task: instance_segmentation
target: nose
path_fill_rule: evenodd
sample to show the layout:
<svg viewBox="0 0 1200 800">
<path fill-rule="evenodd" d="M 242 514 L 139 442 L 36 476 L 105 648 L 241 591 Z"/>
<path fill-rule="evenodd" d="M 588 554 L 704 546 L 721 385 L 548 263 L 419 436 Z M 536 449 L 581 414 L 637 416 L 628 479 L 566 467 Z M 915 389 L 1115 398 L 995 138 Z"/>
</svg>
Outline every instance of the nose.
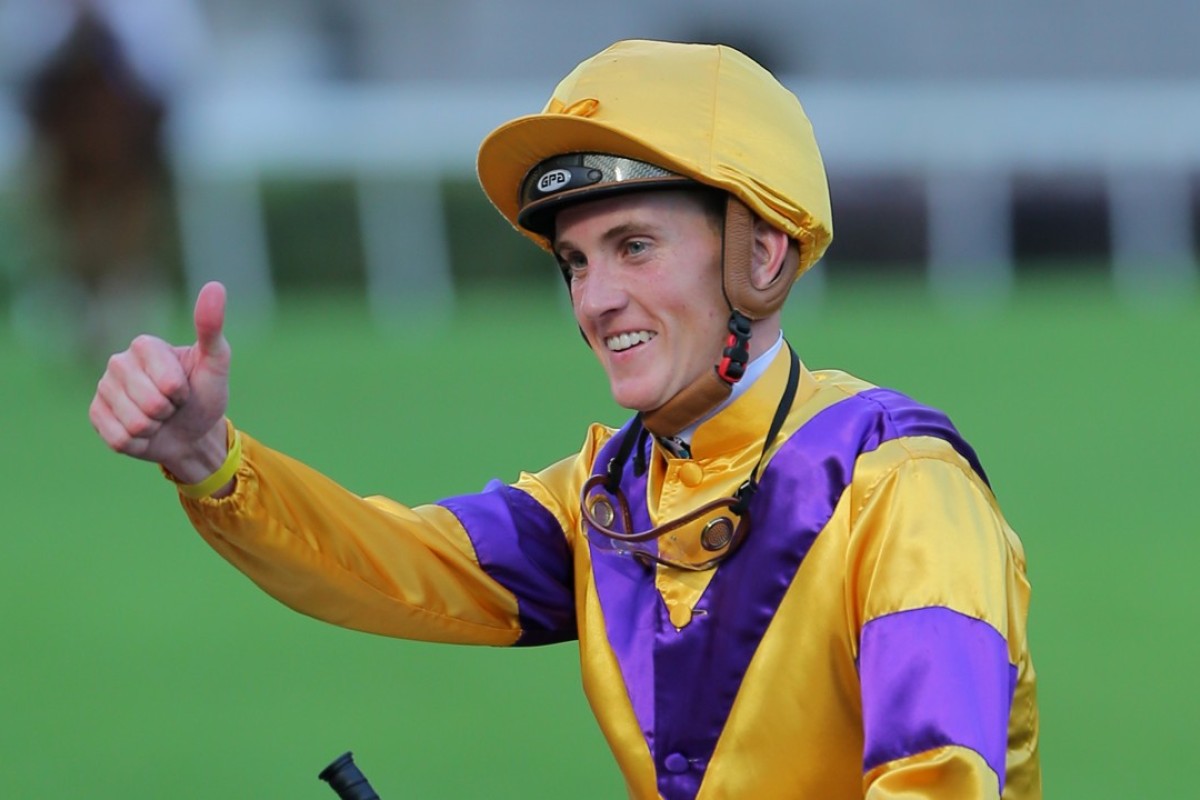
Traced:
<svg viewBox="0 0 1200 800">
<path fill-rule="evenodd" d="M 623 308 L 628 303 L 628 295 L 619 271 L 605 262 L 589 261 L 586 273 L 572 283 L 571 293 L 577 319 L 581 324 L 586 320 L 598 320 Z"/>
</svg>

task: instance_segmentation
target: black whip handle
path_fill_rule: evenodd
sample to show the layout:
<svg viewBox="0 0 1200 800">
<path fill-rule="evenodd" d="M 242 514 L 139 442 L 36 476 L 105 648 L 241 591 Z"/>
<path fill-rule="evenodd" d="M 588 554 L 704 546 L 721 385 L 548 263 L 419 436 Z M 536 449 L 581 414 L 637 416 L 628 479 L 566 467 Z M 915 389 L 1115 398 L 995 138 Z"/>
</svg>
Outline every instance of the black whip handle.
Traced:
<svg viewBox="0 0 1200 800">
<path fill-rule="evenodd" d="M 326 781 L 342 800 L 380 800 L 379 795 L 375 792 L 366 778 L 354 762 L 352 752 L 346 752 L 336 759 L 317 775 L 320 780 Z"/>
</svg>

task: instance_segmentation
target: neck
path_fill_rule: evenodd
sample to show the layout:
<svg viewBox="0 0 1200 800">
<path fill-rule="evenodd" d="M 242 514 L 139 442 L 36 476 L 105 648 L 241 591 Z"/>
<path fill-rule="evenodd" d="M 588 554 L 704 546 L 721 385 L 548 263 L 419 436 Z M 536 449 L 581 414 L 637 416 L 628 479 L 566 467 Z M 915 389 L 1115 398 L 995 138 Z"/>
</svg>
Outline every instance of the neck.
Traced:
<svg viewBox="0 0 1200 800">
<path fill-rule="evenodd" d="M 777 352 L 781 339 L 782 334 L 781 329 L 780 315 L 778 312 L 762 319 L 751 322 L 751 338 L 749 344 L 750 362 L 757 360 L 769 351 Z"/>
</svg>

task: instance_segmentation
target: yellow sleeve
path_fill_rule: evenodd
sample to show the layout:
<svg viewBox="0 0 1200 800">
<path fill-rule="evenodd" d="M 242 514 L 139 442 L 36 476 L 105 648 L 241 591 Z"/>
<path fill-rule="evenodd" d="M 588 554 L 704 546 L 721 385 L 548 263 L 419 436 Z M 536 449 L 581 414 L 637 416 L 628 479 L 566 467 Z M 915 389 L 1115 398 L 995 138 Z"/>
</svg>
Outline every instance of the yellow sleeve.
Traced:
<svg viewBox="0 0 1200 800">
<path fill-rule="evenodd" d="M 864 776 L 865 800 L 975 800 L 981 798 L 999 798 L 1000 792 L 997 776 L 973 750 L 955 746 L 948 746 L 924 752 L 896 762 L 879 765 Z"/>
<path fill-rule="evenodd" d="M 891 441 L 863 458 L 856 473 L 847 598 L 859 644 L 857 656 L 864 720 L 864 793 L 870 799 L 999 798 L 1009 775 L 1011 741 L 1021 741 L 1026 720 L 1013 717 L 1014 698 L 1028 658 L 1024 627 L 1029 593 L 1020 543 L 1004 521 L 987 486 L 953 450 L 938 441 L 914 438 Z"/>
<path fill-rule="evenodd" d="M 216 500 L 180 498 L 184 509 L 199 533 L 216 551 L 268 593 L 297 611 L 341 626 L 391 636 L 432 641 L 498 645 L 514 644 L 521 635 L 517 598 L 481 567 L 474 546 L 456 515 L 440 504 L 409 508 L 384 498 L 361 498 L 307 466 L 265 446 L 243 433 L 243 460 L 236 474 L 236 488 L 230 496 Z"/>
</svg>

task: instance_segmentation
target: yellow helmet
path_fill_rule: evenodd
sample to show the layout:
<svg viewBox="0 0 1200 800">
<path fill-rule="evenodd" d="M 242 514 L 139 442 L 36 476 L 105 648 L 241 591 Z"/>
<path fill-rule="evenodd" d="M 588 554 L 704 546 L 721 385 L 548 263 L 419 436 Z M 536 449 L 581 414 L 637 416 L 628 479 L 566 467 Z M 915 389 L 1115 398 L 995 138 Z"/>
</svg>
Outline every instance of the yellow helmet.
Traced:
<svg viewBox="0 0 1200 800">
<path fill-rule="evenodd" d="M 512 225 L 550 252 L 554 212 L 565 205 L 615 193 L 702 184 L 727 192 L 721 263 L 722 287 L 731 312 L 728 340 L 713 343 L 718 363 L 658 408 L 639 415 L 647 428 L 658 435 L 673 435 L 727 399 L 748 362 L 752 320 L 766 318 L 781 308 L 795 278 L 818 260 L 833 237 L 826 175 L 810 124 L 797 98 L 755 61 L 727 46 L 633 40 L 619 42 L 580 64 L 558 85 L 544 111 L 507 122 L 485 137 L 478 154 L 477 169 L 483 191 Z M 752 212 L 799 243 L 767 287 L 751 281 Z"/>
<path fill-rule="evenodd" d="M 801 245 L 798 275 L 818 260 L 833 236 L 826 172 L 809 121 L 797 98 L 760 65 L 731 47 L 638 40 L 618 42 L 580 64 L 558 85 L 542 113 L 520 117 L 496 128 L 481 144 L 477 161 L 478 176 L 486 195 L 511 224 L 546 250 L 552 249 L 545 230 L 521 214 L 532 198 L 525 184 L 530 172 L 549 159 L 570 154 L 599 154 L 635 160 L 728 192 Z M 635 185 L 646 186 L 647 176 L 642 175 Z"/>
</svg>

